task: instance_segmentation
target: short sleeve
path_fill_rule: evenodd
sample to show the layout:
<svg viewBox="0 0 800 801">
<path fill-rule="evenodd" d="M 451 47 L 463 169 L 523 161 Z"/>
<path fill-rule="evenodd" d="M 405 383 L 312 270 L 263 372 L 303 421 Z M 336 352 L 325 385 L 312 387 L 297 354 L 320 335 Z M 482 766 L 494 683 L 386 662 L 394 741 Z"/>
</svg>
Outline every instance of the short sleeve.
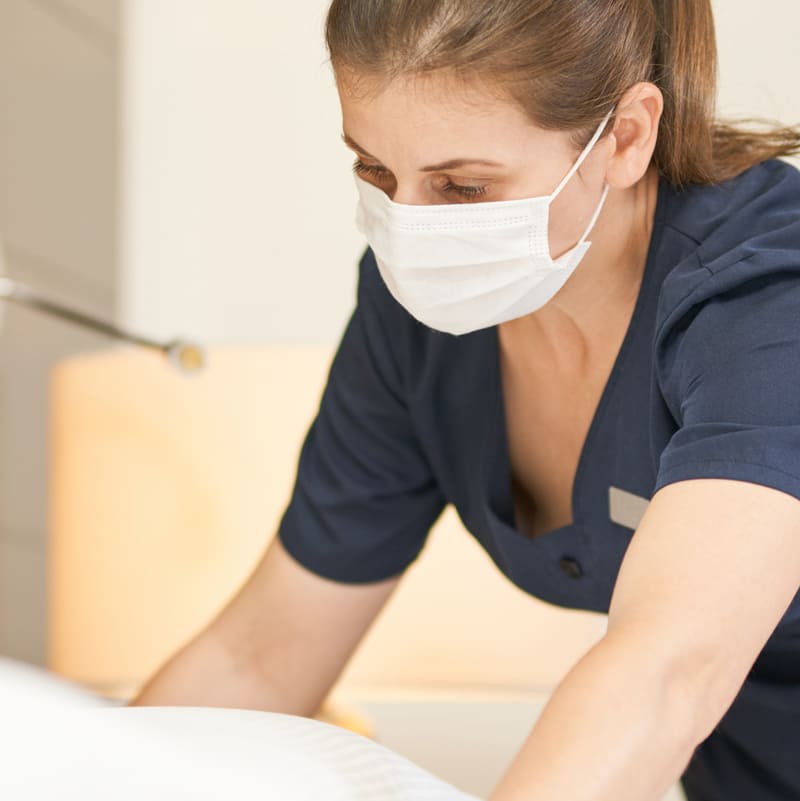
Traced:
<svg viewBox="0 0 800 801">
<path fill-rule="evenodd" d="M 681 315 L 674 315 L 657 348 L 656 368 L 659 387 L 679 427 L 661 453 L 655 489 L 680 480 L 699 478 L 728 478 L 769 486 L 800 498 L 800 252 L 777 254 L 793 267 L 757 269 L 758 259 L 729 266 L 719 274 L 702 268 L 706 275 L 693 300 L 685 303 Z"/>
<path fill-rule="evenodd" d="M 293 491 L 277 533 L 288 554 L 313 572 L 330 579 L 350 583 L 377 581 L 399 574 L 416 559 L 446 502 L 417 438 L 403 389 L 403 327 L 409 324 L 383 284 L 370 250 L 360 262 L 356 307 L 348 323 L 332 363 L 317 414 L 308 431 L 300 453 Z"/>
</svg>

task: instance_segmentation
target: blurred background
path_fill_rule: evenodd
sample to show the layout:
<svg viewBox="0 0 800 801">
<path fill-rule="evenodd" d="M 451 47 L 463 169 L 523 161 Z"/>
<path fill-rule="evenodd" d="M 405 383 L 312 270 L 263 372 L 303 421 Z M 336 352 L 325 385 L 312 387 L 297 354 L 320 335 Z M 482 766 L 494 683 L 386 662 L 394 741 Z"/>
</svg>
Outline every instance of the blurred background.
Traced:
<svg viewBox="0 0 800 801">
<path fill-rule="evenodd" d="M 81 309 L 159 339 L 180 335 L 212 346 L 208 370 L 199 378 L 182 377 L 156 359 L 30 309 L 6 305 L 0 343 L 0 654 L 50 668 L 108 694 L 124 697 L 223 603 L 247 573 L 272 535 L 290 491 L 299 445 L 315 409 L 331 355 L 354 304 L 356 261 L 364 245 L 353 225 L 355 198 L 348 153 L 340 141 L 340 112 L 320 33 L 327 0 L 277 4 L 251 0 L 0 0 L 0 229 L 9 274 Z M 533 707 L 514 699 L 544 698 L 568 668 L 605 630 L 604 616 L 555 608 L 524 595 L 503 578 L 447 511 L 396 595 L 351 662 L 337 692 L 361 700 L 384 725 L 388 742 L 424 762 L 436 748 L 417 754 L 398 721 L 440 702 L 448 707 L 442 739 L 475 727 L 474 703 L 487 703 L 501 758 L 529 727 Z M 755 9 L 743 0 L 716 0 L 723 113 L 800 122 L 795 53 L 800 10 L 796 0 L 768 0 Z M 477 792 L 489 780 L 456 772 L 444 753 L 431 767 Z"/>
</svg>

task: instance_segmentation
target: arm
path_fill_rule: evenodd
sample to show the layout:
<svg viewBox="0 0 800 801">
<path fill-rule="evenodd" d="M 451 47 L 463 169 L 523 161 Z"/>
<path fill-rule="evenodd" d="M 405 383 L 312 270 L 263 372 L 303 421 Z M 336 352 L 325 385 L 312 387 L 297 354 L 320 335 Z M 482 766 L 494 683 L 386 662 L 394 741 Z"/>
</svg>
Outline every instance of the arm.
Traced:
<svg viewBox="0 0 800 801">
<path fill-rule="evenodd" d="M 608 634 L 575 665 L 554 693 L 536 725 L 489 801 L 658 801 L 679 778 L 697 745 L 709 735 L 732 703 L 755 660 L 800 587 L 800 502 L 790 495 L 768 487 L 738 481 L 713 479 L 682 481 L 657 491 L 626 553 L 610 604 Z"/>
<path fill-rule="evenodd" d="M 251 708 L 309 716 L 314 715 L 373 620 L 398 584 L 398 577 L 367 584 L 347 584 L 330 581 L 311 572 L 290 557 L 276 536 L 248 580 L 206 629 L 174 655 L 146 684 L 130 705 L 183 705 Z"/>
</svg>

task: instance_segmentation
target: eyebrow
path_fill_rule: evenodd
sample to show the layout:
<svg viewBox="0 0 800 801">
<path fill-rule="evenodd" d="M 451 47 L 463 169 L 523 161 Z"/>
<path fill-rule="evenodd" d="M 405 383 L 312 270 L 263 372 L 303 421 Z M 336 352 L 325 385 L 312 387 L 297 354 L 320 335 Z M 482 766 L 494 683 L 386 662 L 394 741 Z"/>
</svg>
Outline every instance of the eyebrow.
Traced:
<svg viewBox="0 0 800 801">
<path fill-rule="evenodd" d="M 498 162 L 484 159 L 474 158 L 459 158 L 446 161 L 436 165 L 432 165 L 421 168 L 421 172 L 434 172 L 457 168 L 462 166 L 475 164 L 487 166 L 500 167 L 505 166 Z M 379 162 L 380 160 L 373 156 L 347 134 L 343 132 L 342 139 L 345 144 L 362 155 Z"/>
</svg>

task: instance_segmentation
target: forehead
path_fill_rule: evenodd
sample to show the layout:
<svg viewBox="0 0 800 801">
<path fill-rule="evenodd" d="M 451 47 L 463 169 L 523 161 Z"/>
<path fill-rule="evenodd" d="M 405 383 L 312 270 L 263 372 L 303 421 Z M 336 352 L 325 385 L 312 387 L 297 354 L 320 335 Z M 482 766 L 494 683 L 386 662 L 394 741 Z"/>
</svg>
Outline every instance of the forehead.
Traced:
<svg viewBox="0 0 800 801">
<path fill-rule="evenodd" d="M 426 159 L 431 157 L 430 147 L 435 144 L 452 155 L 452 146 L 488 145 L 492 143 L 495 150 L 524 140 L 528 145 L 532 138 L 546 133 L 536 127 L 517 104 L 495 88 L 483 83 L 440 74 L 397 78 L 387 83 L 351 74 L 336 75 L 342 111 L 344 132 L 377 157 L 381 156 L 381 149 L 415 145 L 424 150 Z"/>
</svg>

